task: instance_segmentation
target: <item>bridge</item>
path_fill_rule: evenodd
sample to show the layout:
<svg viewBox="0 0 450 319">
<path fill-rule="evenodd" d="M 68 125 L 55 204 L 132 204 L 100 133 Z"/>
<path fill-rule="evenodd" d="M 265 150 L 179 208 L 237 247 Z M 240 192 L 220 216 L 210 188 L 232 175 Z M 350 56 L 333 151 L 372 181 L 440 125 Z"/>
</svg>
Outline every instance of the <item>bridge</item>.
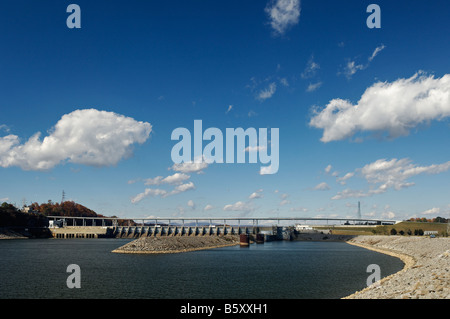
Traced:
<svg viewBox="0 0 450 319">
<path fill-rule="evenodd" d="M 101 237 L 118 238 L 137 238 L 143 236 L 191 236 L 232 235 L 264 233 L 269 236 L 282 236 L 283 229 L 279 224 L 286 223 L 292 225 L 310 222 L 331 226 L 337 223 L 351 225 L 361 225 L 372 226 L 390 224 L 396 224 L 394 220 L 363 219 L 321 218 L 299 217 L 276 217 L 258 218 L 252 217 L 242 218 L 238 217 L 222 218 L 131 218 L 106 217 L 83 217 L 49 216 L 50 228 L 54 238 L 97 238 Z"/>
</svg>

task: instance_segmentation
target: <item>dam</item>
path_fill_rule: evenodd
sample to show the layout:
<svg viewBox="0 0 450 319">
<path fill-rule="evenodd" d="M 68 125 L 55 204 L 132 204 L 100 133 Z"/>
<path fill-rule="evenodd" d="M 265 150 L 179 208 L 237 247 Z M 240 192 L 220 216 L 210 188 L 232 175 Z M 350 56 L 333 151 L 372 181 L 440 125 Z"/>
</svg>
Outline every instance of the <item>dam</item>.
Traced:
<svg viewBox="0 0 450 319">
<path fill-rule="evenodd" d="M 358 225 L 378 225 L 393 224 L 397 221 L 387 220 L 353 219 L 311 218 L 304 217 L 272 218 L 174 218 L 166 219 L 160 218 L 144 219 L 140 218 L 127 219 L 100 217 L 83 217 L 49 216 L 49 230 L 54 238 L 133 238 L 157 236 L 204 236 L 237 235 L 246 234 L 251 235 L 262 234 L 265 240 L 288 239 L 295 223 L 318 222 L 324 225 L 332 225 L 337 222 Z M 292 226 L 280 226 L 283 222 Z"/>
</svg>

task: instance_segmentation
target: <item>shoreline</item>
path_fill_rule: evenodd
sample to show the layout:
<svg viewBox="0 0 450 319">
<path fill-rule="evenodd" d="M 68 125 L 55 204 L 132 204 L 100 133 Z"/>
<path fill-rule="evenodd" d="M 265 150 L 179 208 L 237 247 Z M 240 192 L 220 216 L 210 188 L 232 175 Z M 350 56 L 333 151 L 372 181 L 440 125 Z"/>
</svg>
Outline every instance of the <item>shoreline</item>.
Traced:
<svg viewBox="0 0 450 319">
<path fill-rule="evenodd" d="M 165 251 L 141 251 L 143 250 L 136 251 L 128 250 L 124 250 L 120 248 L 111 251 L 112 253 L 133 254 L 171 254 L 189 252 L 195 251 L 212 249 L 226 247 L 235 246 L 240 244 L 238 243 L 235 243 L 231 244 L 227 244 L 212 246 L 197 247 L 197 248 L 184 249 Z"/>
<path fill-rule="evenodd" d="M 348 296 L 341 298 L 344 299 L 353 299 L 359 295 L 364 293 L 372 289 L 377 285 L 380 285 L 389 280 L 395 275 L 407 270 L 415 265 L 416 262 L 414 258 L 406 254 L 402 254 L 391 250 L 385 249 L 376 248 L 371 246 L 358 243 L 355 243 L 347 241 L 348 244 L 366 249 L 398 258 L 404 263 L 404 267 L 399 271 L 395 273 L 388 276 L 382 278 L 377 282 L 367 287 Z"/>
<path fill-rule="evenodd" d="M 404 263 L 404 267 L 398 272 L 382 278 L 377 282 L 342 299 L 450 299 L 450 258 L 450 238 L 436 238 L 432 239 L 425 237 L 415 237 L 369 235 L 365 236 L 357 236 L 346 243 L 388 255 L 398 258 Z"/>
<path fill-rule="evenodd" d="M 239 244 L 239 238 L 235 236 L 231 236 L 191 237 L 187 236 L 159 237 L 142 237 L 128 243 L 112 251 L 112 253 L 135 254 L 168 254 L 188 252 L 234 246 Z"/>
</svg>

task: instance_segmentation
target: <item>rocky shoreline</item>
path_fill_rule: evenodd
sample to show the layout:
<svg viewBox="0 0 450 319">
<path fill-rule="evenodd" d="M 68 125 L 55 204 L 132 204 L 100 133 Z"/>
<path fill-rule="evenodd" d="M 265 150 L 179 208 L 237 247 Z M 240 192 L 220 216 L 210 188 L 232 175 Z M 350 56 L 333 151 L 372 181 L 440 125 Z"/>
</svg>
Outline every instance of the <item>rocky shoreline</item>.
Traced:
<svg viewBox="0 0 450 319">
<path fill-rule="evenodd" d="M 368 287 L 343 299 L 450 299 L 450 238 L 407 237 L 401 236 L 385 236 L 376 235 L 372 236 L 358 236 L 346 242 L 347 243 L 380 252 L 400 258 L 406 264 L 401 271 L 384 278 Z"/>
<path fill-rule="evenodd" d="M 23 234 L 16 231 L 10 229 L 6 227 L 0 227 L 0 239 L 27 239 L 28 237 Z"/>
<path fill-rule="evenodd" d="M 239 243 L 239 237 L 237 236 L 225 235 L 227 236 L 186 236 L 142 237 L 124 245 L 112 251 L 114 253 L 139 254 L 157 254 L 178 253 L 217 248 L 238 245 Z"/>
</svg>

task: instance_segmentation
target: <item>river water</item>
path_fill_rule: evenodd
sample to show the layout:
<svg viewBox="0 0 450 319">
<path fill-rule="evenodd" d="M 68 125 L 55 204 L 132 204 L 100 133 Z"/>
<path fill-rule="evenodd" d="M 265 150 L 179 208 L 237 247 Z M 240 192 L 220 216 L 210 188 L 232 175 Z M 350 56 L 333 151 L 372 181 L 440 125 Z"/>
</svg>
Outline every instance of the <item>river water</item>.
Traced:
<svg viewBox="0 0 450 319">
<path fill-rule="evenodd" d="M 279 299 L 334 299 L 343 297 L 365 288 L 367 279 L 371 274 L 366 271 L 370 264 L 379 264 L 382 278 L 402 269 L 403 264 L 399 259 L 340 242 L 291 242 L 283 241 L 252 245 L 248 248 L 236 246 L 177 254 L 145 255 L 115 254 L 110 252 L 131 240 L 129 239 L 27 239 L 21 240 L 0 240 L 0 298 L 43 298 L 148 299 Z M 66 271 L 69 264 L 77 264 L 80 268 L 81 288 L 68 289 L 66 281 L 71 274 Z"/>
</svg>

